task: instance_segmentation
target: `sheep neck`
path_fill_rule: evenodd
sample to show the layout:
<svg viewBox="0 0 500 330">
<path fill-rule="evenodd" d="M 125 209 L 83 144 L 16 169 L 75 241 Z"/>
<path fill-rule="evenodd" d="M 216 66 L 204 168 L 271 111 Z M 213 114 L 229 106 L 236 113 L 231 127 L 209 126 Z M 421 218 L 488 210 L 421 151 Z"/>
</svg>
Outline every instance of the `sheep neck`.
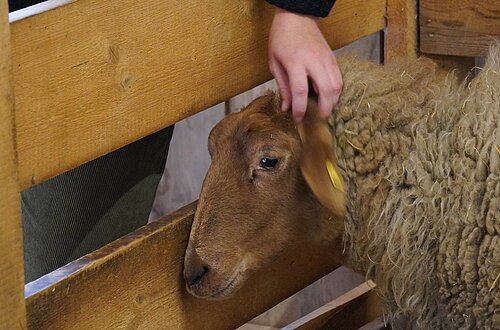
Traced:
<svg viewBox="0 0 500 330">
<path fill-rule="evenodd" d="M 332 131 L 335 138 L 335 152 L 346 183 L 346 194 L 347 212 L 345 222 L 344 239 L 352 266 L 364 272 L 378 284 L 380 292 L 389 307 L 409 314 L 413 310 L 425 310 L 432 316 L 435 303 L 428 301 L 431 292 L 436 289 L 433 274 L 436 262 L 438 229 L 436 225 L 411 215 L 406 222 L 406 214 L 397 212 L 411 212 L 410 203 L 419 204 L 412 194 L 416 188 L 406 175 L 408 163 L 415 144 L 415 131 L 420 122 L 428 123 L 432 109 L 429 105 L 432 94 L 431 86 L 435 83 L 435 66 L 427 60 L 410 67 L 386 69 L 369 63 L 351 62 L 347 60 L 340 63 L 343 68 L 344 88 L 340 102 L 331 121 Z M 429 279 L 424 283 L 411 283 L 412 276 Z"/>
</svg>

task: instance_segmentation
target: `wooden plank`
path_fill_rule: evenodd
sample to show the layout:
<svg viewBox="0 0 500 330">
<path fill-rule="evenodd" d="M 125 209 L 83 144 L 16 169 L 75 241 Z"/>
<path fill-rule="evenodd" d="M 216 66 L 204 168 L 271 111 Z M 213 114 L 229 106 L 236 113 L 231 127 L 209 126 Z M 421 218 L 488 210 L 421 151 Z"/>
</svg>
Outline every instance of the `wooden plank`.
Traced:
<svg viewBox="0 0 500 330">
<path fill-rule="evenodd" d="M 387 26 L 384 37 L 384 62 L 387 63 L 399 58 L 416 58 L 418 45 L 417 37 L 417 0 L 387 0 Z"/>
<path fill-rule="evenodd" d="M 300 330 L 311 329 L 356 329 L 362 326 L 366 323 L 377 319 L 383 312 L 382 306 L 380 300 L 374 291 L 375 285 L 372 281 L 368 281 L 339 297 L 283 328 L 283 330 L 302 329 Z"/>
<path fill-rule="evenodd" d="M 300 246 L 290 251 L 250 279 L 234 298 L 224 301 L 207 301 L 194 298 L 186 292 L 182 278 L 183 257 L 187 243 L 195 205 L 191 205 L 174 214 L 152 223 L 113 243 L 27 285 L 26 289 L 28 322 L 29 328 L 38 329 L 115 329 L 119 328 L 168 329 L 234 329 L 243 324 L 305 286 L 328 273 L 340 265 L 342 246 L 317 248 Z"/>
<path fill-rule="evenodd" d="M 1 253 L 0 260 L 0 329 L 24 329 L 26 324 L 25 315 L 25 305 L 23 293 L 24 282 L 23 271 L 22 238 L 21 231 L 19 189 L 17 179 L 14 134 L 14 99 L 12 86 L 12 72 L 10 48 L 10 32 L 8 20 L 8 7 L 7 0 L 0 0 L 0 249 Z"/>
<path fill-rule="evenodd" d="M 197 0 L 175 1 L 152 0 L 148 1 L 120 0 L 81 0 L 12 23 L 12 38 L 15 90 L 17 100 L 16 113 L 20 181 L 23 189 L 120 147 L 262 83 L 271 78 L 267 63 L 267 35 L 273 11 L 264 1 L 237 1 L 217 0 L 201 3 Z M 385 0 L 339 0 L 332 15 L 319 23 L 332 47 L 336 48 L 384 28 Z"/>
<path fill-rule="evenodd" d="M 447 0 L 420 0 L 420 51 L 424 53 L 461 56 L 483 56 L 487 54 L 488 47 L 494 38 L 500 38 L 500 2 L 497 0 L 465 0 L 461 1 Z"/>
</svg>

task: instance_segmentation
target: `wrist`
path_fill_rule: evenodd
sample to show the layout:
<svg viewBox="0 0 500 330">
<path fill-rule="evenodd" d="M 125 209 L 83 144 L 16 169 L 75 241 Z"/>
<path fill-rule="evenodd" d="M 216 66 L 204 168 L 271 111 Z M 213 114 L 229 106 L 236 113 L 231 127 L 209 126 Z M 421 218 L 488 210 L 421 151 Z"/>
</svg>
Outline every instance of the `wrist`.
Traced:
<svg viewBox="0 0 500 330">
<path fill-rule="evenodd" d="M 286 20 L 294 20 L 309 21 L 316 22 L 318 19 L 318 17 L 302 14 L 296 13 L 277 7 L 275 8 L 274 17 L 277 18 L 282 18 Z"/>
</svg>

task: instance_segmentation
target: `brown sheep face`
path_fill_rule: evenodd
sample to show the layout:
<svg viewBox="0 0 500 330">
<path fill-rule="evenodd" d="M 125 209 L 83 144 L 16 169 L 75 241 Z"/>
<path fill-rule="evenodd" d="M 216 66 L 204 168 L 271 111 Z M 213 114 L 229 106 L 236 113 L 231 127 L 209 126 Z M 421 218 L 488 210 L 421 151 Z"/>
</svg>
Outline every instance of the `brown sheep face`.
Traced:
<svg viewBox="0 0 500 330">
<path fill-rule="evenodd" d="M 211 299 L 220 299 L 228 297 L 242 286 L 251 273 L 262 265 L 270 262 L 288 246 L 303 240 L 311 232 L 321 232 L 317 222 L 312 220 L 322 217 L 327 210 L 319 204 L 309 189 L 300 171 L 299 163 L 301 144 L 289 113 L 281 113 L 278 109 L 278 99 L 271 93 L 256 100 L 240 113 L 230 115 L 221 121 L 212 131 L 209 138 L 209 150 L 212 157 L 212 162 L 204 182 L 193 224 L 185 257 L 184 274 L 188 291 L 195 296 Z"/>
</svg>

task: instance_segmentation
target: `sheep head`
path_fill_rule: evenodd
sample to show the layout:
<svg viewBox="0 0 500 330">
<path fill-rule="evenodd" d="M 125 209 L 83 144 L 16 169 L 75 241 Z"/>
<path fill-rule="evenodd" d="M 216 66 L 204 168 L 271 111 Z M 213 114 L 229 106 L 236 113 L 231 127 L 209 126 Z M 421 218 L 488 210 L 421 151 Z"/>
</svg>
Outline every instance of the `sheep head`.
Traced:
<svg viewBox="0 0 500 330">
<path fill-rule="evenodd" d="M 307 244 L 318 243 L 329 243 L 342 234 L 343 225 L 339 217 L 333 219 L 332 212 L 322 206 L 309 187 L 301 172 L 301 158 L 304 153 L 299 135 L 290 114 L 279 111 L 279 97 L 272 93 L 257 99 L 240 112 L 227 116 L 211 131 L 209 138 L 209 149 L 212 161 L 203 185 L 193 223 L 185 258 L 184 275 L 188 291 L 195 296 L 211 299 L 222 299 L 232 295 L 256 269 L 277 257 L 289 246 L 308 240 Z M 326 170 L 324 162 L 321 169 Z"/>
</svg>

